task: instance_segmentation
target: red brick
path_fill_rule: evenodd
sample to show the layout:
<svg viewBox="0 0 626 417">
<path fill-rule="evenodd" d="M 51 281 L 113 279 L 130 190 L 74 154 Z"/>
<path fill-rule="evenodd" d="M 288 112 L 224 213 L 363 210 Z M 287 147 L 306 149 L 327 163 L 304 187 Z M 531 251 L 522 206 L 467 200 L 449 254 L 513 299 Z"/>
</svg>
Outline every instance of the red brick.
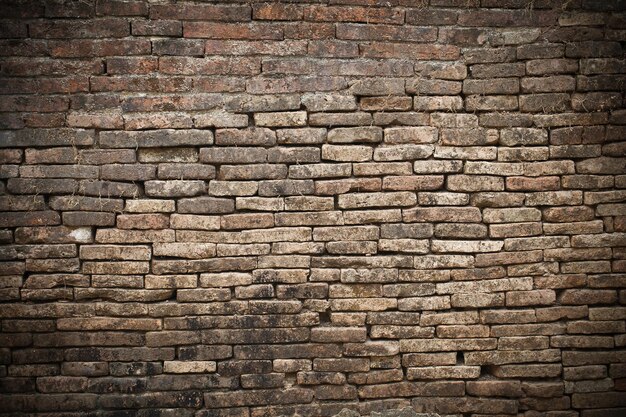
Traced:
<svg viewBox="0 0 626 417">
<path fill-rule="evenodd" d="M 113 16 L 148 16 L 148 4 L 142 1 L 118 1 L 114 0 L 112 1 L 98 1 L 96 7 L 96 15 Z"/>
<path fill-rule="evenodd" d="M 151 49 L 150 41 L 146 40 L 124 39 L 126 40 L 75 40 L 70 43 L 63 41 L 49 41 L 50 52 L 53 57 L 65 58 L 88 57 L 97 57 L 113 55 L 146 55 L 150 53 Z"/>
<path fill-rule="evenodd" d="M 409 41 L 432 42 L 436 40 L 437 29 L 433 28 L 387 25 L 348 24 L 337 24 L 337 36 L 339 39 L 356 40 L 372 40 L 401 41 L 405 42 Z"/>
<path fill-rule="evenodd" d="M 253 5 L 252 10 L 252 18 L 255 20 L 281 20 L 288 21 L 301 20 L 303 16 L 303 10 L 302 6 L 298 5 L 275 3 L 272 4 L 268 3 L 258 3 Z"/>
<path fill-rule="evenodd" d="M 459 58 L 460 53 L 460 49 L 454 45 L 418 44 L 390 43 L 376 42 L 372 42 L 371 44 L 362 46 L 362 56 L 372 58 L 397 58 L 402 59 L 408 55 L 421 60 L 454 60 Z"/>
<path fill-rule="evenodd" d="M 131 22 L 132 30 L 132 35 L 139 36 L 182 36 L 182 22 L 174 20 L 144 21 L 139 20 Z"/>
<path fill-rule="evenodd" d="M 200 22 L 183 22 L 183 36 L 187 38 L 231 39 L 264 40 L 281 40 L 283 36 L 282 27 L 261 23 L 250 23 L 246 24 L 226 23 Z"/>
<path fill-rule="evenodd" d="M 539 10 L 524 11 L 510 10 L 469 10 L 459 15 L 458 24 L 462 26 L 489 26 L 494 27 L 527 26 L 551 26 L 555 24 L 558 16 L 556 12 Z"/>
<path fill-rule="evenodd" d="M 122 19 L 107 18 L 102 20 L 80 20 L 76 21 L 70 20 L 62 20 L 40 21 L 32 23 L 30 27 L 30 36 L 36 38 L 45 38 L 49 39 L 64 38 L 88 38 L 111 37 L 120 38 L 130 35 L 130 27 L 126 21 Z"/>
<path fill-rule="evenodd" d="M 403 22 L 404 18 L 404 13 L 401 9 L 385 8 L 369 8 L 353 6 L 352 7 L 330 6 L 310 6 L 304 9 L 304 20 L 311 21 L 349 22 L 360 22 L 373 24 L 378 23 L 391 23 L 398 24 Z"/>
<path fill-rule="evenodd" d="M 217 21 L 250 21 L 251 11 L 250 5 L 224 5 L 202 4 L 155 4 L 150 6 L 150 19 L 155 20 L 162 19 L 185 20 L 199 20 L 204 21 L 208 20 Z"/>
</svg>

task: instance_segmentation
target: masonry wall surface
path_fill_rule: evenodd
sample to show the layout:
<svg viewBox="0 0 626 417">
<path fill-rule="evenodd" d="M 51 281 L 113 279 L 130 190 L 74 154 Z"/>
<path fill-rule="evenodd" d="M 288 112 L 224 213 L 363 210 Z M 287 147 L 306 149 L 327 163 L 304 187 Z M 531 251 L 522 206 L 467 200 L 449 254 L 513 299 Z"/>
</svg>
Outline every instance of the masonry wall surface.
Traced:
<svg viewBox="0 0 626 417">
<path fill-rule="evenodd" d="M 332 416 L 347 407 L 362 414 L 405 407 L 457 417 L 616 417 L 626 415 L 626 113 L 624 109 L 626 18 L 623 0 L 330 0 L 326 2 L 15 1 L 0 2 L 0 414 L 13 416 L 86 417 L 215 417 Z"/>
</svg>

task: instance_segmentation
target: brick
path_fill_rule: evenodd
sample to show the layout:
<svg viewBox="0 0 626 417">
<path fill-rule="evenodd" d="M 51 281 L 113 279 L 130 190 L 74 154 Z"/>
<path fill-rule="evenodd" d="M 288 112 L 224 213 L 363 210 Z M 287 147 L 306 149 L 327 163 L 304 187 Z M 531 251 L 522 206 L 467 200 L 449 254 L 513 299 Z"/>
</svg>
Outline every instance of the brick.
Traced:
<svg viewBox="0 0 626 417">
<path fill-rule="evenodd" d="M 227 148 L 201 148 L 199 155 L 200 162 L 221 164 L 224 163 L 248 163 L 265 162 L 267 159 L 267 152 L 264 148 L 245 147 L 241 147 L 237 149 Z"/>
<path fill-rule="evenodd" d="M 76 22 L 65 20 L 52 21 L 48 22 L 41 21 L 34 25 L 31 36 L 37 38 L 45 38 L 49 39 L 75 37 L 82 38 L 113 37 L 123 37 L 130 34 L 129 27 L 124 20 L 111 18 L 100 21 L 96 24 L 96 20 L 85 20 Z"/>
<path fill-rule="evenodd" d="M 509 148 L 502 147 L 498 149 L 498 160 L 503 161 L 515 162 L 518 161 L 544 161 L 548 159 L 549 155 L 549 150 L 547 147 Z"/>
<path fill-rule="evenodd" d="M 403 211 L 403 221 L 414 222 L 480 222 L 482 218 L 480 210 L 471 208 L 462 208 L 450 207 L 445 211 L 441 211 L 440 209 L 430 208 L 420 208 Z"/>
<path fill-rule="evenodd" d="M 388 190 L 436 190 L 442 188 L 444 181 L 443 176 L 390 176 L 383 179 L 383 189 Z"/>
<path fill-rule="evenodd" d="M 295 75 L 282 78 L 263 77 L 259 76 L 247 81 L 245 85 L 247 91 L 254 94 L 275 93 L 289 93 L 305 91 L 331 91 L 346 88 L 347 84 L 346 80 L 342 77 L 326 76 L 309 76 L 305 75 L 299 76 Z M 353 48 L 344 48 L 349 45 L 336 45 L 332 43 L 328 44 L 323 42 L 315 45 L 318 49 L 317 54 L 322 55 L 326 54 L 325 48 L 342 48 L 347 49 L 344 53 L 351 57 L 354 54 L 349 51 Z M 300 47 L 304 47 L 304 44 L 296 44 Z"/>
<path fill-rule="evenodd" d="M 146 194 L 150 196 L 161 197 L 181 197 L 198 195 L 204 193 L 206 187 L 204 181 L 198 181 L 173 180 L 169 181 L 146 181 L 145 186 Z"/>
<path fill-rule="evenodd" d="M 217 367 L 215 362 L 211 361 L 165 361 L 163 369 L 165 373 L 183 374 L 194 373 L 192 374 L 202 373 L 215 372 Z"/>
<path fill-rule="evenodd" d="M 220 23 L 204 21 L 202 22 L 184 22 L 183 27 L 183 37 L 188 38 L 231 39 L 280 39 L 282 36 L 282 30 L 262 23 Z M 211 7 L 220 7 L 218 6 L 208 6 Z"/>
<path fill-rule="evenodd" d="M 131 34 L 137 36 L 182 36 L 182 23 L 179 21 L 172 20 L 144 21 L 138 20 L 131 22 Z"/>
<path fill-rule="evenodd" d="M 429 247 L 428 242 L 424 240 L 406 239 L 380 239 L 378 245 L 380 251 L 400 252 L 409 253 L 429 253 Z"/>
<path fill-rule="evenodd" d="M 286 59 L 270 59 L 263 61 L 263 71 L 269 74 L 310 74 L 315 73 L 320 75 L 331 76 L 347 75 L 358 76 L 375 76 L 379 75 L 392 76 L 407 76 L 411 74 L 413 68 L 407 63 L 399 60 L 382 63 L 369 59 L 352 60 L 348 59 L 323 60 L 315 59 L 304 60 Z M 360 95 L 381 95 L 379 94 L 365 93 Z M 370 57 L 366 52 L 364 56 Z"/>
<path fill-rule="evenodd" d="M 305 212 L 303 213 L 280 213 L 276 215 L 276 224 L 279 226 L 287 226 L 308 225 L 312 226 L 333 225 L 340 225 L 344 223 L 340 212 Z"/>
<path fill-rule="evenodd" d="M 297 372 L 297 380 L 300 385 L 317 385 L 321 384 L 340 385 L 344 384 L 346 382 L 346 378 L 343 374 L 336 372 Z M 309 367 L 311 366 L 309 363 Z"/>
<path fill-rule="evenodd" d="M 164 229 L 169 227 L 169 217 L 163 214 L 130 214 L 126 215 L 117 215 L 117 227 L 121 229 Z"/>
<path fill-rule="evenodd" d="M 442 241 L 434 240 L 431 244 L 431 248 L 433 252 L 459 252 L 464 253 L 487 252 L 496 252 L 501 250 L 503 246 L 503 242 L 491 241 Z"/>
<path fill-rule="evenodd" d="M 234 201 L 230 199 L 209 197 L 200 197 L 196 198 L 182 199 L 178 201 L 178 212 L 183 214 L 188 213 L 200 214 L 229 213 L 234 211 Z"/>
<path fill-rule="evenodd" d="M 171 215 L 170 222 L 171 229 L 186 229 L 209 230 L 218 230 L 220 227 L 220 219 L 216 216 L 208 216 L 185 214 L 176 214 Z"/>
<path fill-rule="evenodd" d="M 420 205 L 427 206 L 463 206 L 469 203 L 469 195 L 462 193 L 433 192 L 423 192 L 418 194 L 418 201 Z"/>
<path fill-rule="evenodd" d="M 465 108 L 469 111 L 499 111 L 518 110 L 518 98 L 514 96 L 496 95 L 487 96 L 471 95 L 466 97 L 465 102 Z"/>
<path fill-rule="evenodd" d="M 439 40 L 444 42 L 462 46 L 470 46 L 483 45 L 488 39 L 488 34 L 485 30 L 479 29 L 453 27 L 455 28 L 441 28 L 439 38 Z"/>
<path fill-rule="evenodd" d="M 301 102 L 300 95 L 288 94 L 281 94 L 277 95 L 254 95 L 236 96 L 226 103 L 226 109 L 230 111 L 241 112 L 270 111 L 278 111 L 297 110 L 300 108 Z"/>
<path fill-rule="evenodd" d="M 534 145 L 548 144 L 548 132 L 542 129 L 520 128 L 512 128 L 510 129 L 505 129 L 501 131 L 500 140 L 500 144 L 507 146 Z"/>
<path fill-rule="evenodd" d="M 284 208 L 284 200 L 281 198 L 255 197 L 238 197 L 236 204 L 238 209 L 242 209 L 260 211 L 282 211 Z M 229 211 L 233 211 L 232 209 Z"/>
<path fill-rule="evenodd" d="M 209 131 L 189 130 L 191 131 L 162 129 L 163 130 L 134 132 L 104 132 L 100 134 L 99 142 L 100 146 L 107 148 L 130 148 L 134 149 L 138 147 L 160 147 L 190 145 L 188 146 L 208 145 L 213 144 L 213 134 Z"/>
<path fill-rule="evenodd" d="M 435 158 L 448 159 L 455 160 L 453 159 L 472 160 L 495 160 L 497 157 L 497 148 L 493 146 L 441 146 L 435 148 L 434 154 Z"/>
<path fill-rule="evenodd" d="M 260 54 L 277 56 L 300 55 L 305 53 L 307 46 L 306 42 L 298 40 L 276 41 L 277 42 L 266 41 L 220 40 L 206 40 L 204 51 L 206 55 L 247 55 Z"/>
<path fill-rule="evenodd" d="M 334 200 L 330 197 L 319 197 L 297 196 L 292 197 L 285 197 L 285 209 L 288 211 L 297 211 L 301 210 L 316 211 L 321 211 L 332 210 L 334 206 Z"/>
<path fill-rule="evenodd" d="M 316 144 L 324 142 L 327 133 L 325 128 L 303 128 L 301 129 L 281 129 L 277 131 L 277 143 L 282 144 Z"/>
<path fill-rule="evenodd" d="M 298 195 L 313 194 L 314 190 L 314 184 L 312 180 L 293 180 L 287 179 L 285 180 L 263 181 L 259 183 L 259 195 L 264 196 Z"/>
<path fill-rule="evenodd" d="M 260 73 L 260 63 L 258 59 L 250 58 L 215 57 L 205 58 L 167 56 L 159 59 L 159 72 L 170 75 L 256 75 Z M 227 66 L 231 63 L 237 63 L 236 67 L 231 67 L 230 72 Z M 194 44 L 193 47 L 199 47 L 199 44 Z M 217 107 L 214 104 L 211 108 Z"/>
<path fill-rule="evenodd" d="M 407 93 L 419 95 L 448 96 L 457 95 L 461 93 L 462 86 L 460 82 L 448 80 L 437 80 L 425 78 L 417 78 L 407 82 L 406 87 Z"/>
<path fill-rule="evenodd" d="M 519 91 L 519 81 L 515 78 L 493 78 L 488 80 L 465 80 L 463 83 L 463 94 L 517 94 Z"/>
<path fill-rule="evenodd" d="M 362 162 L 371 160 L 372 158 L 373 151 L 371 147 L 362 145 L 322 145 L 322 159 L 343 162 Z"/>
<path fill-rule="evenodd" d="M 329 130 L 327 138 L 329 143 L 373 143 L 382 141 L 382 129 L 378 127 L 358 127 L 356 128 L 341 128 Z"/>
<path fill-rule="evenodd" d="M 357 106 L 355 96 L 333 93 L 308 93 L 303 95 L 302 99 L 302 103 L 308 110 L 313 112 L 322 111 L 333 111 L 356 110 Z"/>
<path fill-rule="evenodd" d="M 451 173 L 460 172 L 462 169 L 462 165 L 463 165 L 461 161 L 442 161 L 436 160 L 434 161 L 416 161 L 414 164 L 414 172 L 420 174 L 445 173 Z"/>
<path fill-rule="evenodd" d="M 453 112 L 462 110 L 463 106 L 462 100 L 460 97 L 450 96 L 422 96 L 420 97 L 415 97 L 414 100 L 413 106 L 415 110 L 424 111 L 448 111 Z"/>
<path fill-rule="evenodd" d="M 378 112 L 373 115 L 373 124 L 385 126 L 394 124 L 405 125 L 424 125 L 428 124 L 428 115 L 416 112 L 392 112 L 388 113 L 382 112 Z"/>
<path fill-rule="evenodd" d="M 184 39 L 157 39 L 152 43 L 155 55 L 202 55 L 204 51 L 204 42 L 200 40 Z M 182 34 L 182 28 L 180 22 L 176 28 L 177 32 Z"/>
<path fill-rule="evenodd" d="M 209 393 L 205 394 L 205 400 L 209 407 L 214 408 L 234 407 L 252 405 L 290 404 L 303 401 L 307 402 L 311 402 L 313 398 L 313 390 L 298 388 L 284 390 L 252 390 L 245 392 L 237 392 Z"/>
<path fill-rule="evenodd" d="M 346 255 L 350 254 L 357 255 L 370 255 L 376 253 L 377 249 L 376 242 L 348 241 L 343 241 L 341 242 L 330 242 L 326 243 L 326 249 L 329 253 L 338 255 L 342 254 Z"/>
<path fill-rule="evenodd" d="M 312 126 L 326 126 L 330 127 L 335 126 L 357 126 L 365 124 L 371 124 L 373 120 L 371 113 L 359 112 L 356 113 L 316 113 L 310 114 L 309 123 Z"/>
<path fill-rule="evenodd" d="M 423 145 L 402 144 L 398 145 L 381 147 L 377 147 L 374 151 L 374 161 L 397 161 L 419 159 L 425 158 L 429 156 L 434 152 L 434 148 L 430 145 Z"/>
<path fill-rule="evenodd" d="M 157 175 L 159 179 L 176 179 L 180 178 L 195 179 L 201 179 L 206 180 L 215 178 L 216 172 L 214 167 L 201 164 L 193 163 L 183 164 L 185 163 L 165 163 L 159 165 Z M 196 157 L 194 154 L 194 160 Z"/>
<path fill-rule="evenodd" d="M 405 41 L 409 40 L 434 41 L 436 38 L 436 31 L 433 31 L 433 28 L 413 27 L 401 27 L 390 25 L 381 25 L 369 26 L 361 24 L 351 24 L 338 24 L 337 29 L 337 35 L 339 39 L 358 40 L 386 40 Z"/>
<path fill-rule="evenodd" d="M 303 17 L 303 12 L 302 8 L 296 5 L 272 4 L 254 4 L 252 10 L 252 16 L 254 20 L 299 20 Z"/>
<path fill-rule="evenodd" d="M 530 77 L 521 79 L 521 84 L 522 92 L 542 93 L 549 92 L 553 92 L 572 91 L 575 87 L 575 78 L 568 76 L 551 76 L 549 77 L 534 78 Z"/>
<path fill-rule="evenodd" d="M 417 144 L 432 143 L 437 141 L 438 134 L 436 128 L 428 127 L 400 127 L 396 128 L 385 128 L 385 142 L 391 144 L 398 144 L 415 143 Z"/>
<path fill-rule="evenodd" d="M 223 181 L 215 180 L 209 182 L 209 195 L 220 196 L 247 196 L 256 194 L 258 187 L 258 183 L 251 181 Z"/>
<path fill-rule="evenodd" d="M 379 385 L 365 386 L 360 389 L 359 395 L 364 398 L 382 398 L 399 396 L 404 397 L 422 396 L 427 392 L 431 395 L 459 395 L 461 386 L 455 381 L 417 382 L 405 382 Z"/>
<path fill-rule="evenodd" d="M 605 42 L 586 41 L 582 42 L 574 42 L 566 46 L 566 51 L 565 53 L 566 57 L 581 58 L 604 57 L 610 57 L 619 56 L 621 49 L 617 43 L 613 42 Z"/>
<path fill-rule="evenodd" d="M 247 127 L 248 123 L 248 115 L 234 114 L 221 111 L 214 111 L 203 114 L 196 115 L 193 120 L 195 127 L 235 128 Z"/>
<path fill-rule="evenodd" d="M 504 190 L 504 182 L 502 178 L 493 176 L 479 175 L 453 175 L 448 177 L 448 189 L 452 191 L 467 191 L 471 192 L 480 191 L 499 191 Z"/>
<path fill-rule="evenodd" d="M 480 374 L 480 367 L 476 366 L 438 366 L 436 367 L 425 367 L 407 368 L 407 379 L 410 380 L 439 379 L 443 378 L 448 379 L 464 379 L 477 378 Z"/>
<path fill-rule="evenodd" d="M 526 112 L 551 112 L 566 111 L 570 109 L 571 107 L 570 95 L 566 93 L 538 93 L 540 94 L 522 95 L 519 96 L 519 100 L 520 110 Z"/>
<path fill-rule="evenodd" d="M 517 77 L 523 77 L 526 72 L 524 63 L 520 63 L 488 64 L 482 64 L 472 65 L 470 69 L 472 77 L 477 78 L 494 78 Z M 506 56 L 507 50 L 498 51 L 498 55 L 502 54 Z M 490 60 L 488 61 L 495 62 Z"/>
<path fill-rule="evenodd" d="M 586 174 L 615 174 L 623 172 L 625 168 L 623 162 L 620 158 L 601 157 L 597 158 L 587 159 L 576 164 L 577 166 L 578 172 Z"/>
<path fill-rule="evenodd" d="M 417 199 L 414 193 L 406 192 L 396 192 L 394 193 L 374 193 L 352 194 L 343 195 L 339 196 L 338 201 L 339 207 L 344 208 L 384 207 L 391 206 L 411 206 L 417 203 Z"/>
<path fill-rule="evenodd" d="M 404 15 L 402 11 L 397 9 L 383 8 L 346 7 L 336 6 L 311 6 L 304 9 L 304 19 L 310 21 L 329 21 L 334 22 L 338 21 L 380 23 L 399 23 L 403 21 Z"/>
<path fill-rule="evenodd" d="M 403 95 L 405 91 L 405 87 L 404 80 L 400 79 L 387 79 L 383 80 L 370 78 L 368 79 L 361 79 L 350 86 L 350 92 L 355 95 L 360 96 L 378 96 L 394 94 L 397 95 Z"/>
<path fill-rule="evenodd" d="M 252 278 L 251 274 L 239 272 L 234 272 L 230 273 L 204 273 L 200 275 L 200 285 L 203 287 L 223 287 L 244 285 L 248 285 L 252 283 Z"/>
<path fill-rule="evenodd" d="M 326 328 L 322 327 L 312 329 L 311 334 L 311 342 L 322 342 L 326 343 L 331 342 L 361 342 L 365 341 L 366 335 L 366 330 L 363 328 L 350 328 L 330 327 Z"/>
<path fill-rule="evenodd" d="M 273 113 L 255 113 L 254 118 L 256 126 L 277 127 L 293 127 L 304 126 L 306 125 L 307 117 L 306 112 L 277 112 Z M 259 140 L 262 144 L 263 139 Z M 222 143 L 227 145 L 227 142 Z"/>
<path fill-rule="evenodd" d="M 388 97 L 383 98 L 379 97 L 365 97 L 360 100 L 361 110 L 372 111 L 404 111 L 411 110 L 413 101 L 410 97 Z"/>
<path fill-rule="evenodd" d="M 3 131 L 2 136 L 1 147 L 17 147 L 40 146 L 58 146 L 81 145 L 92 145 L 95 140 L 95 134 L 94 130 L 75 129 L 62 128 L 58 129 L 39 129 L 33 130 L 29 129 L 25 129 L 17 131 Z"/>
<path fill-rule="evenodd" d="M 252 128 L 244 130 L 232 129 L 228 129 L 218 130 L 216 134 L 216 145 L 243 145 L 270 146 L 276 144 L 276 136 L 274 132 L 265 128 Z"/>
<path fill-rule="evenodd" d="M 526 68 L 528 75 L 540 75 L 553 74 L 576 73 L 578 69 L 578 61 L 567 59 L 536 59 L 534 60 L 527 61 Z"/>
<path fill-rule="evenodd" d="M 242 229 L 259 228 L 274 227 L 274 216 L 271 214 L 233 214 L 224 216 L 221 219 L 221 225 L 222 229 Z"/>
<path fill-rule="evenodd" d="M 493 144 L 497 142 L 498 138 L 496 132 L 492 130 L 473 128 L 475 129 L 462 128 L 464 129 L 441 129 L 441 144 L 445 145 L 462 146 L 479 146 Z"/>
<path fill-rule="evenodd" d="M 590 304 L 602 304 L 614 302 L 616 294 L 610 290 L 594 290 L 574 289 L 569 290 L 565 290 L 560 297 L 560 301 L 565 304 L 573 305 Z"/>
<path fill-rule="evenodd" d="M 530 206 L 549 205 L 577 205 L 582 203 L 582 193 L 578 191 L 547 191 L 545 192 L 538 192 L 530 194 L 527 197 L 526 204 Z"/>
<path fill-rule="evenodd" d="M 506 179 L 506 186 L 507 190 L 516 191 L 535 191 L 554 190 L 558 190 L 560 185 L 560 181 L 559 177 L 553 176 L 548 177 L 538 177 L 534 178 L 520 177 L 510 177 Z"/>
<path fill-rule="evenodd" d="M 154 256 L 172 257 L 176 257 L 194 259 L 200 259 L 215 256 L 216 252 L 214 244 L 209 243 L 205 244 L 173 243 L 155 243 L 153 247 L 153 252 Z"/>
<path fill-rule="evenodd" d="M 525 175 L 530 177 L 534 177 L 546 175 L 556 175 L 569 174 L 574 173 L 573 161 L 543 161 L 541 162 L 529 162 L 524 165 L 525 169 L 524 170 Z"/>
<path fill-rule="evenodd" d="M 272 179 L 281 179 L 287 177 L 287 166 L 278 164 L 257 164 L 255 165 L 221 165 L 219 175 L 220 179 L 228 181 L 247 180 Z"/>
<path fill-rule="evenodd" d="M 407 44 L 379 42 L 372 42 L 368 45 L 364 45 L 362 53 L 363 56 L 374 58 L 401 58 L 409 54 L 419 59 L 430 60 L 454 60 L 458 58 L 461 50 L 456 46 L 450 45 L 424 44 Z M 399 71 L 394 71 L 394 74 L 399 75 Z M 408 72 L 403 75 L 411 75 Z"/>
</svg>

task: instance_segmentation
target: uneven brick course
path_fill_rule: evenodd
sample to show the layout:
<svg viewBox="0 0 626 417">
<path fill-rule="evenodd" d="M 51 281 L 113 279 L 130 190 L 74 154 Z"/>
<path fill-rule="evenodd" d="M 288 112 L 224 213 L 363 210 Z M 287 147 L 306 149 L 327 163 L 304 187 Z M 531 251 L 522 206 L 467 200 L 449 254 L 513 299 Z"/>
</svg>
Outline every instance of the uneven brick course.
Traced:
<svg viewBox="0 0 626 417">
<path fill-rule="evenodd" d="M 290 1 L 6 0 L 0 6 L 0 414 L 9 416 L 88 417 L 313 417 L 392 416 L 501 417 L 614 417 L 626 415 L 626 64 L 626 4 L 621 0 L 294 0 Z"/>
</svg>

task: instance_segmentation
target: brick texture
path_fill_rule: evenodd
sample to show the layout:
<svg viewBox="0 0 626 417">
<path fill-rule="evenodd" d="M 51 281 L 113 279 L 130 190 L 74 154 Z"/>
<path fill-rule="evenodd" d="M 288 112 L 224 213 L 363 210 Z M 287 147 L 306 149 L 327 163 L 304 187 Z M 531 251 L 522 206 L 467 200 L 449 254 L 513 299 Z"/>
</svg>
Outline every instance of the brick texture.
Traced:
<svg viewBox="0 0 626 417">
<path fill-rule="evenodd" d="M 347 407 L 361 414 L 410 407 L 416 412 L 458 417 L 614 417 L 626 415 L 626 64 L 626 4 L 621 0 L 297 0 L 289 1 L 7 0 L 0 3 L 0 414 L 9 416 L 88 417 L 328 417 Z"/>
</svg>

